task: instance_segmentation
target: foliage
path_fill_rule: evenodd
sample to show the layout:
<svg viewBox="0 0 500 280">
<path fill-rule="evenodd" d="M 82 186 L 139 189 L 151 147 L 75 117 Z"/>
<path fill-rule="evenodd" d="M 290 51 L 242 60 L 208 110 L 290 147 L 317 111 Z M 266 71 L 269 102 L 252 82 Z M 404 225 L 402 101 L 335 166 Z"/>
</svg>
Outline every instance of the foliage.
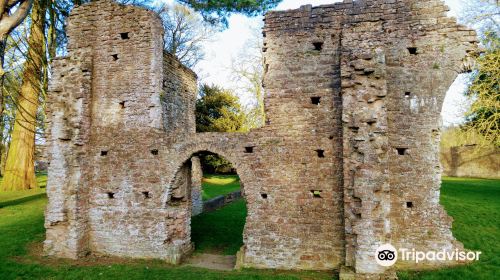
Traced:
<svg viewBox="0 0 500 280">
<path fill-rule="evenodd" d="M 484 136 L 492 145 L 500 146 L 500 88 L 499 84 L 500 80 L 500 41 L 497 34 L 489 33 L 485 40 L 485 45 L 489 46 L 487 50 L 484 54 L 477 58 L 477 71 L 474 76 L 472 83 L 466 94 L 472 98 L 473 102 L 469 111 L 466 115 L 466 123 L 464 126 L 464 130 L 471 130 Z"/>
<path fill-rule="evenodd" d="M 245 115 L 241 108 L 239 100 L 231 91 L 223 89 L 220 86 L 203 84 L 200 88 L 199 96 L 201 97 L 196 101 L 196 128 L 197 132 L 232 132 L 243 131 L 245 120 Z"/>
<path fill-rule="evenodd" d="M 209 152 L 200 152 L 199 154 L 201 166 L 204 173 L 215 174 L 236 174 L 236 173 L 230 161 L 226 160 L 223 156 Z"/>
<path fill-rule="evenodd" d="M 255 16 L 263 13 L 277 6 L 282 0 L 222 0 L 218 1 L 204 0 L 176 0 L 179 2 L 187 5 L 191 7 L 195 10 L 201 13 L 201 14 L 206 21 L 214 25 L 221 24 L 227 27 L 228 22 L 227 19 L 232 13 L 240 13 L 249 16 Z"/>
<path fill-rule="evenodd" d="M 161 17 L 165 31 L 164 38 L 164 47 L 166 51 L 174 55 L 185 65 L 191 68 L 195 66 L 204 56 L 202 43 L 206 42 L 214 33 L 213 27 L 205 22 L 202 17 L 193 10 L 185 6 L 175 4 L 173 5 L 164 5 L 155 10 Z"/>
<path fill-rule="evenodd" d="M 465 130 L 460 127 L 449 127 L 444 130 L 441 135 L 441 139 L 440 144 L 441 150 L 448 149 L 452 147 L 467 146 L 471 146 L 473 145 L 481 147 L 492 147 L 491 143 L 482 135 L 472 130 Z"/>
</svg>

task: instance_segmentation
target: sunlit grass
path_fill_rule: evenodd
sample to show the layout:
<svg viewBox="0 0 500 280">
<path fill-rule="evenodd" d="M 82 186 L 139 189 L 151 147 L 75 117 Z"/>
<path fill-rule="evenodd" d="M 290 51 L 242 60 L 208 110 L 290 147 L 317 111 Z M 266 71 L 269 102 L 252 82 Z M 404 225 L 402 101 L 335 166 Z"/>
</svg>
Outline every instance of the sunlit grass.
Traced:
<svg viewBox="0 0 500 280">
<path fill-rule="evenodd" d="M 236 191 L 240 188 L 240 181 L 238 175 L 204 175 L 202 183 L 202 187 L 203 191 L 202 196 L 203 200 L 207 200 L 215 197 L 221 195 L 227 194 Z"/>
<path fill-rule="evenodd" d="M 463 243 L 466 249 L 482 251 L 482 253 L 479 261 L 470 265 L 432 271 L 418 272 L 399 272 L 400 279 L 424 279 L 428 280 L 435 279 L 499 279 L 500 271 L 500 180 L 457 178 L 449 178 L 447 177 L 443 179 L 441 191 L 441 203 L 445 208 L 448 214 L 454 218 L 452 231 L 454 236 Z"/>
<path fill-rule="evenodd" d="M 6 192 L 0 191 L 0 207 L 6 203 L 11 202 L 14 200 L 19 200 L 24 198 L 28 198 L 36 195 L 40 196 L 45 193 L 45 189 L 47 182 L 47 177 L 46 173 L 39 173 L 41 174 L 37 174 L 37 178 L 38 188 L 28 189 L 30 190 L 14 191 L 10 191 Z M 1 176 L 0 179 L 0 183 L 1 185 L 3 179 Z"/>
</svg>

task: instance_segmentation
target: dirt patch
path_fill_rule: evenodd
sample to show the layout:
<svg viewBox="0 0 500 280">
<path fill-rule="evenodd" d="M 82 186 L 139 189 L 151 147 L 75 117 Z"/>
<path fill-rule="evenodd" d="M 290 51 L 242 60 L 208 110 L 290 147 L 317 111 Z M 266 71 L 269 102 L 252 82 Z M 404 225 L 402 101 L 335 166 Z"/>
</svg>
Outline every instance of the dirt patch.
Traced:
<svg viewBox="0 0 500 280">
<path fill-rule="evenodd" d="M 185 265 L 204 268 L 216 270 L 227 270 L 225 271 L 233 270 L 236 263 L 236 256 L 232 255 L 226 255 L 204 254 L 196 254 L 192 256 L 187 260 L 186 259 Z"/>
</svg>

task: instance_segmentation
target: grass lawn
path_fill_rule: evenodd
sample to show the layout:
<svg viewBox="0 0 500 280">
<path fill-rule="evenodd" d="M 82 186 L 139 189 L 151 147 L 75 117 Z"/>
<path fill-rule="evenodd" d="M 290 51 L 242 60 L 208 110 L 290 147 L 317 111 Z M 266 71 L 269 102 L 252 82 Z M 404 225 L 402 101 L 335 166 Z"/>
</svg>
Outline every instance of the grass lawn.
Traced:
<svg viewBox="0 0 500 280">
<path fill-rule="evenodd" d="M 0 279 L 211 279 L 332 279 L 332 272 L 288 272 L 268 270 L 248 270 L 224 272 L 184 266 L 174 267 L 166 265 L 158 261 L 131 261 L 125 264 L 82 265 L 67 261 L 62 261 L 56 265 L 43 264 L 27 254 L 28 244 L 35 242 L 40 242 L 44 239 L 43 212 L 46 202 L 45 196 L 39 192 L 2 194 L 0 201 L 4 206 L 0 208 Z M 458 179 L 444 178 L 441 200 L 449 214 L 454 217 L 453 231 L 455 236 L 470 249 L 482 251 L 481 260 L 477 263 L 468 266 L 425 272 L 399 272 L 400 279 L 496 279 L 500 272 L 500 220 L 498 216 L 500 208 L 500 180 Z M 192 222 L 193 232 L 192 236 L 200 252 L 218 252 L 232 255 L 241 245 L 241 234 L 246 210 L 243 199 L 216 211 L 195 217 Z"/>
<path fill-rule="evenodd" d="M 480 261 L 467 266 L 461 266 L 452 268 L 433 271 L 417 272 L 409 272 L 397 273 L 400 279 L 476 279 L 500 279 L 500 180 L 471 179 L 457 178 L 443 178 L 443 182 L 441 190 L 441 203 L 445 208 L 448 214 L 454 218 L 453 226 L 452 230 L 455 237 L 464 244 L 466 249 L 481 251 Z"/>
<path fill-rule="evenodd" d="M 246 206 L 244 199 L 240 199 L 223 208 L 212 212 L 203 213 L 192 218 L 192 240 L 195 244 L 195 253 L 206 253 L 230 255 L 235 255 L 243 244 L 242 235 L 247 213 Z M 205 200 L 221 195 L 233 192 L 240 189 L 240 181 L 238 175 L 209 175 L 205 174 L 202 182 L 203 198 Z"/>
<path fill-rule="evenodd" d="M 235 255 L 243 244 L 242 235 L 246 217 L 247 211 L 244 199 L 240 199 L 222 208 L 212 212 L 203 213 L 192 218 L 192 231 L 191 238 L 195 245 L 195 252 L 206 253 L 230 255 Z"/>
<path fill-rule="evenodd" d="M 13 205 L 28 201 L 42 197 L 45 195 L 45 189 L 47 182 L 47 177 L 46 173 L 37 174 L 37 183 L 40 188 L 27 190 L 23 191 L 9 192 L 0 192 L 0 208 L 10 205 Z M 0 177 L 0 185 L 2 182 L 4 178 Z"/>
<path fill-rule="evenodd" d="M 202 190 L 203 188 L 202 199 L 207 200 L 215 197 L 221 195 L 227 194 L 236 191 L 240 189 L 240 181 L 238 175 L 211 175 L 205 174 L 202 183 Z"/>
</svg>

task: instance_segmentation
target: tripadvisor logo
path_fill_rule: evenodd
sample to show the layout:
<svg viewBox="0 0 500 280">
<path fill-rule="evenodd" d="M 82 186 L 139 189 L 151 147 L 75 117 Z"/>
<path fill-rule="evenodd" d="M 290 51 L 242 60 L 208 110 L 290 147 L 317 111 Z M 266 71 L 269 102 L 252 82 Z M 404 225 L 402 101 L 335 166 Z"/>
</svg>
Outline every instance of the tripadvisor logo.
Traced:
<svg viewBox="0 0 500 280">
<path fill-rule="evenodd" d="M 395 264 L 397 260 L 397 250 L 390 244 L 384 244 L 380 246 L 376 249 L 375 256 L 376 261 L 379 265 L 387 267 Z"/>
<path fill-rule="evenodd" d="M 439 250 L 441 251 L 419 251 L 412 249 L 401 248 L 398 250 L 390 244 L 383 244 L 377 248 L 375 255 L 375 259 L 378 264 L 386 267 L 394 265 L 398 259 L 398 251 L 401 260 L 406 261 L 413 261 L 416 263 L 423 261 L 475 261 L 479 260 L 479 257 L 482 252 L 478 251 L 459 251 L 457 248 L 453 251 Z"/>
</svg>

